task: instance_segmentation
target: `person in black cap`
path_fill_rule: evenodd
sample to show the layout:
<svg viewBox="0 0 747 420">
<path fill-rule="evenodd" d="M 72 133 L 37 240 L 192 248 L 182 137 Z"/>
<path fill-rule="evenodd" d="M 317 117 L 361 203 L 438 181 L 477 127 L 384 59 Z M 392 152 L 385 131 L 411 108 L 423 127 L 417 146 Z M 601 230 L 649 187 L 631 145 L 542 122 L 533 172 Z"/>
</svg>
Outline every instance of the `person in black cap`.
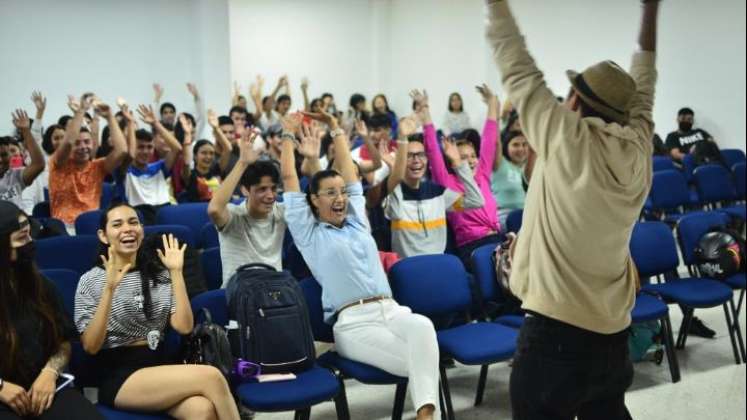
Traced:
<svg viewBox="0 0 747 420">
<path fill-rule="evenodd" d="M 54 286 L 40 274 L 34 262 L 34 244 L 31 238 L 28 217 L 14 204 L 8 201 L 0 201 L 0 355 L 0 419 L 37 419 L 103 419 L 94 406 L 76 390 L 70 387 L 55 392 L 60 374 L 70 357 L 70 341 L 78 338 L 75 328 L 66 314 Z"/>
</svg>

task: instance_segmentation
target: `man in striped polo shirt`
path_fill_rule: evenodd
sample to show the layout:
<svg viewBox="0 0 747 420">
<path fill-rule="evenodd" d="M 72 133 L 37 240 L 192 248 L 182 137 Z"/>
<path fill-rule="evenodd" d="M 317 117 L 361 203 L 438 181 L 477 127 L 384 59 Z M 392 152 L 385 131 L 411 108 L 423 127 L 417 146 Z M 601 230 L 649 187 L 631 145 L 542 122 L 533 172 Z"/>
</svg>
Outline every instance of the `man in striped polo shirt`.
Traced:
<svg viewBox="0 0 747 420">
<path fill-rule="evenodd" d="M 403 258 L 419 255 L 443 253 L 446 247 L 447 235 L 446 211 L 460 211 L 466 208 L 481 208 L 485 202 L 467 163 L 462 161 L 458 149 L 452 141 L 444 141 L 444 154 L 450 159 L 453 169 L 465 187 L 464 194 L 436 184 L 424 178 L 428 163 L 422 137 L 413 135 L 418 127 L 413 118 L 405 118 L 400 122 L 398 146 L 394 161 L 384 159 L 392 168 L 392 173 L 382 184 L 386 218 L 391 219 L 392 241 L 392 249 Z"/>
</svg>

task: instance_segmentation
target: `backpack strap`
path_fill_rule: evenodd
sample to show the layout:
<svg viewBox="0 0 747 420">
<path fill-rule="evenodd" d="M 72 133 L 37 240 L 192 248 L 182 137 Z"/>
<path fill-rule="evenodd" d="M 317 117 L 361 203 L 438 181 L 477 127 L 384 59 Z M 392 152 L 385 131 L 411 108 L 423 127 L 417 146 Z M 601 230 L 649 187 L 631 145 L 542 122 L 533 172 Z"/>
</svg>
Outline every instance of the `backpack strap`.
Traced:
<svg viewBox="0 0 747 420">
<path fill-rule="evenodd" d="M 205 307 L 203 309 L 202 307 L 202 312 L 205 319 L 204 324 L 211 324 L 213 323 L 211 313 L 209 309 Z"/>
</svg>

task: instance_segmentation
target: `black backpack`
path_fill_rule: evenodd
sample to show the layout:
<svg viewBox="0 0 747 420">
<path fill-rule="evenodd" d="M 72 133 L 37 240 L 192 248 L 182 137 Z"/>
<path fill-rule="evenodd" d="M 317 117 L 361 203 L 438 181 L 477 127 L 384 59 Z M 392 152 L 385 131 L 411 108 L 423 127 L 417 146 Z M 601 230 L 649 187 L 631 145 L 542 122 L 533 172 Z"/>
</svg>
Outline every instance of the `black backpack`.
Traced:
<svg viewBox="0 0 747 420">
<path fill-rule="evenodd" d="M 296 280 L 286 272 L 279 272 L 270 266 L 263 264 L 250 264 L 240 267 L 227 284 L 226 293 L 230 318 L 238 321 L 240 334 L 240 357 L 245 360 L 259 364 L 263 373 L 293 373 L 305 370 L 313 366 L 315 359 L 315 350 L 307 306 L 303 294 Z"/>
<path fill-rule="evenodd" d="M 718 164 L 726 166 L 723 160 L 719 147 L 715 142 L 709 141 L 701 141 L 693 145 L 693 149 L 691 152 L 693 156 L 696 166 L 699 166 L 709 164 Z"/>
<path fill-rule="evenodd" d="M 234 360 L 226 331 L 220 326 L 212 322 L 212 318 L 210 312 L 207 308 L 202 308 L 205 319 L 203 323 L 196 325 L 185 343 L 184 354 L 184 363 L 191 364 L 201 364 L 215 366 L 229 380 L 234 367 Z"/>
</svg>

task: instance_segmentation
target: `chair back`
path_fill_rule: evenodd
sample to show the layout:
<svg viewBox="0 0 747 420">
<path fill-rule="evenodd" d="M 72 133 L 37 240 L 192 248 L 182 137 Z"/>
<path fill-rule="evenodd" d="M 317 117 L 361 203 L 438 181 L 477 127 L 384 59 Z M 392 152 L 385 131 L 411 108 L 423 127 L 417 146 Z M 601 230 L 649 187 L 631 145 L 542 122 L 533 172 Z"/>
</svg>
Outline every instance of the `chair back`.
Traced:
<svg viewBox="0 0 747 420">
<path fill-rule="evenodd" d="M 683 258 L 683 262 L 687 265 L 695 264 L 694 251 L 703 235 L 710 229 L 714 227 L 725 227 L 730 220 L 726 214 L 718 212 L 694 212 L 683 217 L 678 221 L 677 228 L 677 236 Z"/>
<path fill-rule="evenodd" d="M 664 170 L 677 170 L 671 158 L 667 156 L 653 156 L 653 171 L 656 172 Z"/>
<path fill-rule="evenodd" d="M 213 290 L 220 289 L 223 283 L 222 262 L 219 247 L 212 248 L 203 250 L 201 257 L 201 263 L 206 284 L 208 290 Z"/>
<path fill-rule="evenodd" d="M 207 222 L 203 227 L 200 232 L 200 238 L 198 246 L 203 249 L 211 248 L 215 247 L 219 247 L 219 237 L 218 232 L 215 226 L 212 222 Z"/>
<path fill-rule="evenodd" d="M 81 275 L 89 270 L 96 264 L 100 242 L 97 236 L 91 235 L 79 235 L 75 236 L 60 236 L 37 240 L 36 245 L 37 250 L 36 257 L 36 262 L 40 269 L 44 270 L 49 269 L 69 269 L 74 271 Z"/>
<path fill-rule="evenodd" d="M 709 203 L 715 203 L 725 201 L 736 200 L 736 191 L 731 176 L 724 166 L 717 164 L 709 164 L 698 167 L 694 172 L 693 176 L 697 191 L 702 202 Z"/>
<path fill-rule="evenodd" d="M 329 343 L 334 342 L 334 338 L 332 326 L 324 322 L 324 313 L 321 299 L 322 295 L 322 289 L 318 282 L 313 277 L 309 277 L 300 281 L 299 284 L 303 292 L 309 314 L 309 317 L 315 341 L 325 342 Z"/>
<path fill-rule="evenodd" d="M 210 311 L 212 322 L 224 328 L 228 323 L 229 319 L 227 302 L 224 288 L 205 292 L 198 295 L 191 299 L 191 303 L 194 319 L 194 324 L 196 325 L 205 321 L 203 314 L 202 309 L 206 308 Z"/>
<path fill-rule="evenodd" d="M 469 308 L 472 302 L 472 296 L 467 273 L 460 260 L 456 256 L 444 254 L 416 256 L 404 259 L 393 266 L 390 272 L 391 285 L 395 300 L 400 304 L 411 308 L 413 312 L 432 317 L 452 314 L 463 311 Z"/>
<path fill-rule="evenodd" d="M 663 170 L 653 174 L 652 188 L 650 194 L 652 208 L 656 210 L 673 210 L 690 203 L 690 192 L 686 181 L 681 172 L 674 170 Z"/>
<path fill-rule="evenodd" d="M 196 237 L 193 232 L 189 227 L 181 225 L 153 225 L 144 227 L 145 236 L 154 235 L 173 234 L 178 239 L 181 244 L 187 244 L 187 246 L 194 249 L 197 244 Z"/>
<path fill-rule="evenodd" d="M 40 273 L 54 284 L 59 293 L 65 309 L 70 319 L 74 319 L 75 295 L 77 290 L 77 286 L 81 276 L 75 271 L 67 269 L 50 269 L 46 270 L 41 270 Z"/>
<path fill-rule="evenodd" d="M 638 269 L 641 278 L 645 278 L 655 276 L 676 270 L 679 264 L 679 260 L 673 235 L 669 227 L 664 222 L 642 222 L 635 225 L 631 236 L 630 249 L 633 260 Z"/>
<path fill-rule="evenodd" d="M 156 218 L 156 224 L 161 225 L 170 225 L 175 224 L 189 227 L 192 231 L 195 238 L 199 237 L 202 229 L 206 223 L 210 222 L 207 211 L 208 203 L 183 203 L 185 204 L 174 205 L 162 207 L 158 212 Z"/>
</svg>

